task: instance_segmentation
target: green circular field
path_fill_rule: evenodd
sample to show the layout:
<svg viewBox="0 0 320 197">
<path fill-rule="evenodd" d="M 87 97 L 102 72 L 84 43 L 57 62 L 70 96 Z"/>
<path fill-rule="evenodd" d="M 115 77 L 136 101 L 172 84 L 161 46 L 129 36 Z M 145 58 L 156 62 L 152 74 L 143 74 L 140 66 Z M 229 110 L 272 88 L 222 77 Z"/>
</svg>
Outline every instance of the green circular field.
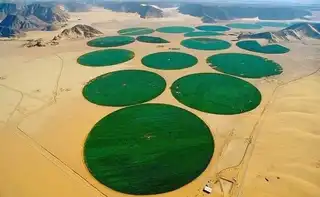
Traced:
<svg viewBox="0 0 320 197">
<path fill-rule="evenodd" d="M 215 36 L 224 35 L 221 33 L 217 32 L 201 31 L 197 31 L 195 32 L 190 32 L 183 35 L 186 37 L 202 37 L 211 36 Z"/>
<path fill-rule="evenodd" d="M 230 29 L 230 28 L 225 26 L 211 25 L 202 25 L 204 26 L 200 26 L 196 27 L 196 29 L 204 31 L 229 31 Z"/>
<path fill-rule="evenodd" d="M 122 49 L 107 49 L 103 50 L 100 50 L 87 53 L 81 56 L 77 59 L 77 62 L 82 65 L 87 66 L 95 67 L 108 66 L 119 64 L 130 60 L 134 58 L 135 55 L 133 51 Z"/>
<path fill-rule="evenodd" d="M 214 55 L 208 58 L 207 61 L 211 67 L 221 72 L 241 77 L 252 78 L 258 78 L 281 74 L 282 73 L 282 69 L 280 65 L 271 60 L 257 56 L 253 55 L 236 53 L 227 53 L 221 54 Z"/>
<path fill-rule="evenodd" d="M 261 103 L 261 95 L 258 89 L 251 84 L 243 80 L 228 75 L 212 73 L 201 73 L 199 74 L 194 74 L 183 77 L 174 82 L 171 88 L 172 95 L 181 103 L 187 106 L 207 113 L 229 115 L 243 113 L 254 109 Z"/>
<path fill-rule="evenodd" d="M 135 41 L 135 38 L 127 36 L 110 36 L 108 37 L 97 38 L 93 40 L 92 40 L 87 43 L 88 46 L 97 47 L 114 47 L 126 45 L 131 43 Z"/>
<path fill-rule="evenodd" d="M 85 163 L 89 171 L 99 182 L 116 191 L 128 194 L 137 195 L 147 195 L 164 193 L 175 190 L 189 183 L 200 175 L 207 167 L 212 157 L 214 150 L 214 140 L 209 128 L 200 118 L 188 111 L 174 106 L 163 104 L 142 104 L 121 109 L 106 116 L 94 125 L 87 138 L 84 147 L 84 157 Z"/>
<path fill-rule="evenodd" d="M 218 50 L 227 49 L 231 47 L 231 45 L 229 42 L 222 40 L 210 38 L 192 38 L 184 40 L 181 43 L 181 45 L 187 48 L 195 49 L 200 50 Z"/>
<path fill-rule="evenodd" d="M 275 27 L 284 28 L 290 26 L 290 24 L 285 22 L 266 22 L 268 21 L 264 22 L 263 21 L 255 23 L 258 25 L 269 27 Z"/>
<path fill-rule="evenodd" d="M 89 101 L 95 104 L 105 106 L 124 106 L 137 104 L 149 101 L 155 98 L 161 94 L 165 90 L 166 84 L 165 80 L 160 76 L 154 73 L 146 71 L 140 70 L 123 70 L 105 74 L 98 77 L 90 81 L 83 89 L 83 96 Z"/>
<path fill-rule="evenodd" d="M 138 27 L 136 28 L 129 28 L 120 30 L 117 32 L 121 35 L 126 35 L 130 36 L 143 35 L 150 34 L 154 32 L 154 30 L 149 28 Z"/>
<path fill-rule="evenodd" d="M 191 27 L 179 26 L 170 26 L 166 27 L 162 27 L 157 29 L 156 31 L 163 33 L 186 33 L 194 31 L 195 29 Z"/>
<path fill-rule="evenodd" d="M 150 43 L 161 44 L 170 43 L 170 42 L 160 37 L 148 36 L 139 36 L 135 39 L 141 42 Z"/>
<path fill-rule="evenodd" d="M 231 23 L 233 24 L 228 24 L 227 26 L 232 28 L 241 29 L 261 29 L 262 27 L 262 26 L 258 24 L 246 23 Z"/>
<path fill-rule="evenodd" d="M 154 53 L 146 56 L 141 60 L 143 65 L 152 68 L 166 70 L 171 70 L 182 69 L 194 66 L 198 62 L 197 58 L 193 56 L 186 53 L 176 52 L 160 52 L 158 53 Z"/>
<path fill-rule="evenodd" d="M 281 54 L 286 53 L 290 51 L 291 50 L 283 46 L 276 44 L 274 44 L 262 46 L 257 41 L 253 40 L 247 40 L 245 41 L 239 41 L 236 45 L 240 48 L 250 51 L 261 53 L 270 54 Z"/>
</svg>

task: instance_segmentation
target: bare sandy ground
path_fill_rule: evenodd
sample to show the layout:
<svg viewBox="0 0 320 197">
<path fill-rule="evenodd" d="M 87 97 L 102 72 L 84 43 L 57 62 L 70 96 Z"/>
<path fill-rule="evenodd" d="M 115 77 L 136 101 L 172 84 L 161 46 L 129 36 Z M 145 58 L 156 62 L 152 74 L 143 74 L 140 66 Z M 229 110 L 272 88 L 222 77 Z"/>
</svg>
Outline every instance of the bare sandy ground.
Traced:
<svg viewBox="0 0 320 197">
<path fill-rule="evenodd" d="M 202 189 L 209 181 L 214 190 L 213 196 L 235 196 L 252 197 L 259 196 L 272 197 L 303 196 L 318 197 L 320 193 L 320 156 L 318 150 L 320 141 L 319 122 L 320 105 L 319 100 L 320 76 L 318 71 L 320 67 L 320 54 L 319 43 L 314 42 L 314 45 L 305 45 L 297 43 L 286 44 L 292 52 L 282 55 L 263 55 L 281 64 L 284 71 L 282 75 L 261 79 L 244 79 L 255 85 L 261 92 L 263 96 L 261 105 L 253 111 L 239 115 L 227 116 L 208 114 L 191 109 L 177 102 L 170 93 L 170 86 L 176 79 L 189 74 L 203 72 L 215 72 L 205 62 L 207 57 L 218 53 L 237 52 L 256 54 L 237 48 L 232 36 L 218 36 L 233 43 L 230 49 L 213 52 L 206 52 L 187 49 L 179 45 L 184 35 L 153 33 L 172 42 L 160 48 L 156 45 L 136 42 L 119 48 L 132 49 L 136 55 L 134 59 L 122 64 L 109 67 L 94 68 L 81 66 L 75 61 L 81 54 L 98 49 L 86 46 L 86 40 L 63 41 L 57 46 L 48 46 L 44 48 L 23 48 L 19 46 L 25 41 L 4 41 L 0 42 L 0 131 L 0 193 L 0 197 L 75 196 L 127 196 L 111 190 L 98 182 L 90 175 L 83 162 L 83 144 L 93 125 L 103 117 L 119 108 L 98 106 L 88 102 L 81 96 L 81 91 L 86 82 L 102 74 L 116 70 L 139 69 L 157 72 L 167 80 L 167 87 L 164 93 L 149 103 L 167 103 L 184 108 L 196 114 L 204 120 L 212 130 L 216 146 L 214 156 L 207 170 L 198 178 L 181 189 L 161 195 L 165 197 L 188 196 L 205 196 Z M 202 24 L 198 18 L 187 16 L 178 16 L 162 19 L 140 19 L 134 14 L 115 13 L 96 8 L 93 12 L 83 13 L 74 13 L 70 25 L 80 23 L 92 25 L 108 35 L 116 35 L 116 31 L 122 28 L 141 26 L 156 28 L 167 25 L 185 25 L 196 26 Z M 141 58 L 148 54 L 160 51 L 167 51 L 171 47 L 180 47 L 180 51 L 195 55 L 199 60 L 198 64 L 191 68 L 175 71 L 161 71 L 145 67 L 140 62 Z M 28 38 L 51 38 L 58 32 L 28 32 Z"/>
</svg>

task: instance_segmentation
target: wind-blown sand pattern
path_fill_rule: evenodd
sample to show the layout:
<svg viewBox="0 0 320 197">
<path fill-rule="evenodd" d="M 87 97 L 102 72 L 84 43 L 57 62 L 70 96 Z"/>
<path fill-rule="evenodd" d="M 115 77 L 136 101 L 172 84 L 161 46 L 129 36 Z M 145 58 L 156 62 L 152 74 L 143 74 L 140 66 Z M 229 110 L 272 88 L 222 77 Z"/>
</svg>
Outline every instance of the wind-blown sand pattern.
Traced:
<svg viewBox="0 0 320 197">
<path fill-rule="evenodd" d="M 162 103 L 177 106 L 193 113 L 203 120 L 210 129 L 215 141 L 215 150 L 212 158 L 205 171 L 196 179 L 183 187 L 168 193 L 160 194 L 164 197 L 204 196 L 202 189 L 208 183 L 213 189 L 212 196 L 253 197 L 259 196 L 274 197 L 318 197 L 320 192 L 319 184 L 320 180 L 319 129 L 319 120 L 320 58 L 319 41 L 311 40 L 308 45 L 297 43 L 283 43 L 291 51 L 282 55 L 263 54 L 242 50 L 234 44 L 229 48 L 221 51 L 203 51 L 181 47 L 180 42 L 185 39 L 184 34 L 175 34 L 155 32 L 151 35 L 171 41 L 162 47 L 155 44 L 136 42 L 119 47 L 135 52 L 135 59 L 114 66 L 100 67 L 86 67 L 77 63 L 77 57 L 98 49 L 86 45 L 88 40 L 63 41 L 57 46 L 50 46 L 39 48 L 22 48 L 23 40 L 0 41 L 0 106 L 2 110 L 0 114 L 0 193 L 1 197 L 70 196 L 84 197 L 93 196 L 104 197 L 108 196 L 117 197 L 128 196 L 112 190 L 101 184 L 90 174 L 83 161 L 83 147 L 87 136 L 95 123 L 105 116 L 121 108 L 118 107 L 98 106 L 87 101 L 82 95 L 82 90 L 87 82 L 103 74 L 120 70 L 136 69 L 154 72 L 163 77 L 168 85 L 161 95 L 146 103 Z M 172 95 L 169 88 L 174 81 L 184 76 L 199 73 L 219 73 L 205 63 L 208 57 L 220 53 L 242 53 L 262 56 L 279 63 L 284 70 L 281 74 L 266 78 L 252 79 L 242 79 L 252 84 L 261 92 L 262 98 L 260 105 L 250 112 L 228 116 L 204 113 L 181 104 Z M 166 26 L 183 26 L 194 27 L 202 25 L 200 19 L 189 16 L 179 15 L 173 18 L 153 19 L 141 19 L 135 14 L 116 13 L 95 8 L 92 12 L 72 13 L 70 26 L 78 23 L 81 17 L 81 23 L 91 25 L 105 33 L 105 36 L 115 36 L 120 29 L 141 26 L 155 29 Z M 170 51 L 170 48 L 179 48 L 181 52 L 193 55 L 199 60 L 197 64 L 188 68 L 173 71 L 153 69 L 142 65 L 141 59 L 151 53 Z M 50 39 L 59 32 L 28 32 L 28 38 L 39 38 Z M 235 35 L 219 35 L 214 38 L 234 43 Z M 228 33 L 233 33 L 240 30 L 231 29 Z"/>
</svg>

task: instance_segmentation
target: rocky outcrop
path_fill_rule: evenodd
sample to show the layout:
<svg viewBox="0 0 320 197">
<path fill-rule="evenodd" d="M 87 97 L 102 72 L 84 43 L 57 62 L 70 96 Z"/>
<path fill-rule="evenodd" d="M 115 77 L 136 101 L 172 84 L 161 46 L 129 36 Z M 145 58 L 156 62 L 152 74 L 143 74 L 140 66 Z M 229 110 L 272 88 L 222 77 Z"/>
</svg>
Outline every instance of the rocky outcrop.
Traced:
<svg viewBox="0 0 320 197">
<path fill-rule="evenodd" d="M 0 21 L 4 19 L 8 14 L 13 14 L 17 13 L 18 9 L 17 11 L 17 7 L 16 4 L 10 3 L 0 3 Z"/>
<path fill-rule="evenodd" d="M 96 37 L 103 35 L 103 33 L 96 29 L 90 26 L 86 25 L 76 25 L 71 28 L 65 29 L 59 34 L 53 38 L 53 40 L 70 39 L 91 38 Z"/>
<path fill-rule="evenodd" d="M 40 30 L 49 25 L 36 17 L 32 15 L 28 17 L 26 17 L 19 15 L 10 15 L 12 14 L 8 15 L 7 16 L 0 24 L 0 26 L 5 27 L 7 27 L 11 29 L 24 30 Z"/>
</svg>

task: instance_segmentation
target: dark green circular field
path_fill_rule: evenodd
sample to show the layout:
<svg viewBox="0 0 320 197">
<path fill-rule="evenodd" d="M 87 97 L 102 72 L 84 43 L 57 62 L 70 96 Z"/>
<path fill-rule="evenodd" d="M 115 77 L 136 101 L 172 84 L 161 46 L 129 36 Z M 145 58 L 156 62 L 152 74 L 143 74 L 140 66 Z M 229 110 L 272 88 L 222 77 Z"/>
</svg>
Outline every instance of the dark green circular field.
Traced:
<svg viewBox="0 0 320 197">
<path fill-rule="evenodd" d="M 242 29 L 261 29 L 262 27 L 262 26 L 258 24 L 246 23 L 234 23 L 226 25 L 231 28 Z"/>
<path fill-rule="evenodd" d="M 227 49 L 231 47 L 231 45 L 229 42 L 222 40 L 210 38 L 192 38 L 184 40 L 181 43 L 181 45 L 187 48 L 195 49 L 200 50 L 220 50 Z"/>
<path fill-rule="evenodd" d="M 158 69 L 167 70 L 171 70 L 182 69 L 194 66 L 198 62 L 197 58 L 193 56 L 186 53 L 178 52 L 158 52 L 160 53 L 155 53 L 145 56 L 142 60 L 142 64 L 148 67 Z"/>
<path fill-rule="evenodd" d="M 100 50 L 87 53 L 79 57 L 77 60 L 78 63 L 85 66 L 98 67 L 105 66 L 109 66 L 118 64 L 123 63 L 130 60 L 134 58 L 135 55 L 133 51 L 122 49 L 106 49 L 104 50 Z"/>
<path fill-rule="evenodd" d="M 138 40 L 140 42 L 150 43 L 161 44 L 170 43 L 170 42 L 160 37 L 148 36 L 139 36 L 135 39 Z"/>
<path fill-rule="evenodd" d="M 143 35 L 150 34 L 154 32 L 154 30 L 149 28 L 139 27 L 135 27 L 137 28 L 129 28 L 120 30 L 117 32 L 121 35 L 126 35 L 130 36 Z"/>
<path fill-rule="evenodd" d="M 229 31 L 230 29 L 229 27 L 216 25 L 202 25 L 204 26 L 200 26 L 196 27 L 196 29 L 204 31 Z"/>
<path fill-rule="evenodd" d="M 183 77 L 174 82 L 171 88 L 172 95 L 181 103 L 187 106 L 200 111 L 214 114 L 229 115 L 238 114 L 253 110 L 261 103 L 261 95 L 258 89 L 251 84 L 241 79 L 227 75 L 212 73 L 201 73 L 199 74 L 194 74 Z"/>
<path fill-rule="evenodd" d="M 290 26 L 290 24 L 286 22 L 274 22 L 263 21 L 255 23 L 258 25 L 269 27 L 275 27 L 284 28 Z"/>
<path fill-rule="evenodd" d="M 283 46 L 276 44 L 274 44 L 262 46 L 257 41 L 253 40 L 247 40 L 245 41 L 239 41 L 236 45 L 240 48 L 250 51 L 261 53 L 270 54 L 281 54 L 286 53 L 290 51 L 291 50 Z"/>
<path fill-rule="evenodd" d="M 106 116 L 94 125 L 87 138 L 84 147 L 84 157 L 85 163 L 89 171 L 99 182 L 116 191 L 123 193 L 135 195 L 144 195 L 159 194 L 175 190 L 189 183 L 200 175 L 207 167 L 213 155 L 214 149 L 214 140 L 209 128 L 200 118 L 188 111 L 174 106 L 163 104 L 142 104 L 121 109 Z"/>
<path fill-rule="evenodd" d="M 110 36 L 108 37 L 97 38 L 93 40 L 92 40 L 87 43 L 88 46 L 97 47 L 114 47 L 126 45 L 134 42 L 135 40 L 135 38 L 127 36 Z"/>
<path fill-rule="evenodd" d="M 165 80 L 157 74 L 151 72 L 140 70 L 123 70 L 105 74 L 98 77 L 90 81 L 83 89 L 83 96 L 89 101 L 95 104 L 105 106 L 126 106 L 131 105 L 138 104 L 149 101 L 155 98 L 161 94 L 165 90 L 166 84 Z"/>
<path fill-rule="evenodd" d="M 217 32 L 201 31 L 197 31 L 195 32 L 190 32 L 183 35 L 186 37 L 202 37 L 211 36 L 215 36 L 224 35 L 221 33 Z"/>
<path fill-rule="evenodd" d="M 186 33 L 194 31 L 195 29 L 191 27 L 181 26 L 170 26 L 166 27 L 162 27 L 157 29 L 156 31 L 163 33 Z"/>
<path fill-rule="evenodd" d="M 221 54 L 214 55 L 208 58 L 207 61 L 211 67 L 221 72 L 241 77 L 252 78 L 258 78 L 281 74 L 282 72 L 282 67 L 278 64 L 271 60 L 261 57 L 253 55 L 236 53 L 227 53 Z"/>
</svg>

